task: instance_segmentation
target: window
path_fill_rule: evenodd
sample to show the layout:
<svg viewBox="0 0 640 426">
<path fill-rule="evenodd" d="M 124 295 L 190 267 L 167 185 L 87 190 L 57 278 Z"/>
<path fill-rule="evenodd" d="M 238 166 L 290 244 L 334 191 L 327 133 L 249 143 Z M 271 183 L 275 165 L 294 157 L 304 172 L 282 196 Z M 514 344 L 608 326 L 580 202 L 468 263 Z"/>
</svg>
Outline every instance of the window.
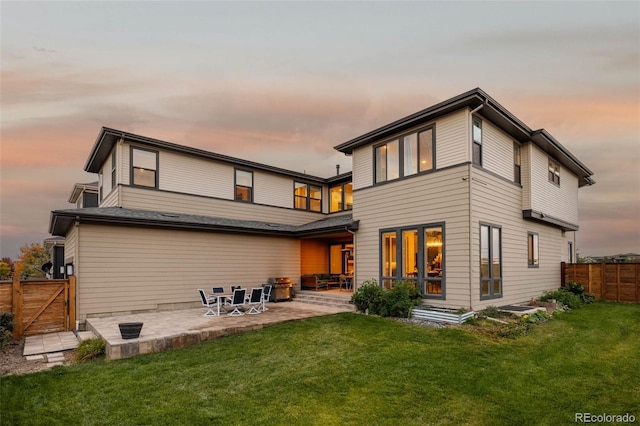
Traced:
<svg viewBox="0 0 640 426">
<path fill-rule="evenodd" d="M 294 208 L 304 210 L 321 212 L 322 208 L 322 189 L 321 187 L 299 182 L 294 182 Z"/>
<path fill-rule="evenodd" d="M 480 224 L 480 280 L 481 284 L 480 295 L 480 299 L 486 299 L 500 297 L 502 296 L 501 257 L 501 228 L 495 225 Z"/>
<path fill-rule="evenodd" d="M 521 184 L 521 149 L 520 145 L 514 142 L 513 149 L 514 147 L 514 182 L 520 184 Z"/>
<path fill-rule="evenodd" d="M 253 202 L 253 172 L 236 169 L 235 172 L 235 200 L 240 201 Z"/>
<path fill-rule="evenodd" d="M 549 158 L 548 174 L 549 182 L 551 182 L 557 185 L 560 185 L 560 170 L 559 165 L 550 159 Z"/>
<path fill-rule="evenodd" d="M 417 132 L 413 132 L 379 146 L 375 147 L 375 183 L 379 183 L 417 174 L 423 172 L 435 169 L 435 142 L 434 138 L 435 132 L 433 126 Z"/>
<path fill-rule="evenodd" d="M 573 250 L 573 242 L 568 242 L 568 263 L 574 263 Z"/>
<path fill-rule="evenodd" d="M 539 237 L 537 233 L 528 232 L 528 267 L 539 267 Z"/>
<path fill-rule="evenodd" d="M 402 280 L 412 282 L 420 289 L 422 295 L 427 298 L 439 298 L 444 299 L 444 233 L 444 224 L 433 224 L 381 231 L 381 251 L 380 280 L 383 287 L 388 289 L 392 287 L 394 282 Z"/>
<path fill-rule="evenodd" d="M 473 158 L 472 160 L 474 165 L 482 166 L 482 120 L 475 118 L 473 118 L 473 127 L 472 131 L 473 145 Z"/>
<path fill-rule="evenodd" d="M 154 151 L 143 150 L 136 148 L 132 148 L 131 152 L 132 162 L 131 185 L 155 188 L 158 188 L 158 177 L 157 173 L 158 165 L 158 153 Z"/>
<path fill-rule="evenodd" d="M 351 210 L 353 203 L 352 183 L 345 183 L 340 185 L 334 186 L 329 189 L 330 201 L 330 213 L 346 210 Z"/>
<path fill-rule="evenodd" d="M 113 190 L 116 186 L 116 148 L 113 149 L 111 156 L 111 187 Z"/>
</svg>

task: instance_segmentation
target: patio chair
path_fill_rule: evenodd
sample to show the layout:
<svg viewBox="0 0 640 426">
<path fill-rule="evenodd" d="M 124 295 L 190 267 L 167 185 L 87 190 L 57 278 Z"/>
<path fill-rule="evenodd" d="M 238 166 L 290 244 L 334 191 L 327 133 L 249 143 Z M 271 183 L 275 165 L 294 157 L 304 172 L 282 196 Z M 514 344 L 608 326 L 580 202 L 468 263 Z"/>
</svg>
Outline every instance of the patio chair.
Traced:
<svg viewBox="0 0 640 426">
<path fill-rule="evenodd" d="M 257 314 L 261 313 L 260 308 L 263 302 L 263 287 L 255 287 L 257 288 L 252 288 L 249 299 L 247 302 L 250 308 L 246 313 L 249 314 Z"/>
<path fill-rule="evenodd" d="M 203 289 L 198 289 L 200 296 L 203 307 L 204 306 L 208 309 L 206 313 L 202 315 L 205 316 L 214 316 L 218 315 L 216 313 L 213 309 L 215 307 L 217 302 L 217 297 L 214 302 L 214 300 L 210 300 Z"/>
<path fill-rule="evenodd" d="M 240 285 L 231 285 L 230 287 L 232 294 L 235 290 L 236 289 L 240 289 L 243 287 Z"/>
<path fill-rule="evenodd" d="M 228 301 L 229 306 L 233 308 L 231 312 L 227 312 L 229 316 L 237 316 L 245 314 L 241 308 L 245 303 L 246 289 L 239 288 L 234 289 L 232 297 Z"/>
<path fill-rule="evenodd" d="M 265 284 L 263 287 L 263 294 L 262 307 L 262 311 L 264 311 L 268 310 L 265 303 L 269 301 L 272 288 L 272 284 Z"/>
</svg>

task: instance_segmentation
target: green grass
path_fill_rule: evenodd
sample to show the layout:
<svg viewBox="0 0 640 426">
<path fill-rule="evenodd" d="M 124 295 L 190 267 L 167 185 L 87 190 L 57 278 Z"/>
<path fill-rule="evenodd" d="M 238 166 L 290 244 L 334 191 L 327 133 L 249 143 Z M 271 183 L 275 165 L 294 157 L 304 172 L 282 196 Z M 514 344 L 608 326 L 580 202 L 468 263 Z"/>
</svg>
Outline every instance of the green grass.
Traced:
<svg viewBox="0 0 640 426">
<path fill-rule="evenodd" d="M 35 424 L 220 424 L 333 425 L 356 424 L 374 425 L 473 424 L 552 424 L 573 423 L 575 412 L 618 414 L 631 413 L 640 419 L 640 305 L 599 303 L 565 313 L 546 323 L 538 325 L 522 338 L 497 340 L 474 333 L 472 326 L 443 329 L 426 328 L 371 316 L 344 314 L 292 322 L 179 350 L 116 361 L 104 361 L 68 366 L 23 376 L 9 376 L 0 378 L 0 422 L 4 425 Z"/>
</svg>

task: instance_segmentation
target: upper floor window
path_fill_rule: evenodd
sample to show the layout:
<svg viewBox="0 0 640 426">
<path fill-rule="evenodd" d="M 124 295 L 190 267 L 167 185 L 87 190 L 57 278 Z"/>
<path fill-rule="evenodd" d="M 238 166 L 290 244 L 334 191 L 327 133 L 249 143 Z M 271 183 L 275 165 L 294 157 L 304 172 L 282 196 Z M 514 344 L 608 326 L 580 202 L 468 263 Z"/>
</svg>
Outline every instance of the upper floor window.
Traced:
<svg viewBox="0 0 640 426">
<path fill-rule="evenodd" d="M 474 165 L 482 166 L 482 121 L 477 118 L 473 118 L 473 128 L 472 132 L 473 144 L 473 158 L 472 160 Z"/>
<path fill-rule="evenodd" d="M 321 212 L 322 208 L 322 189 L 321 187 L 299 182 L 294 182 L 294 207 L 297 209 Z"/>
<path fill-rule="evenodd" d="M 330 201 L 330 213 L 346 210 L 351 210 L 353 203 L 352 183 L 348 182 L 340 185 L 334 186 L 329 189 Z"/>
<path fill-rule="evenodd" d="M 375 147 L 375 183 L 379 183 L 417 174 L 423 172 L 435 169 L 435 154 L 434 126 L 405 135 L 399 138 Z"/>
<path fill-rule="evenodd" d="M 253 172 L 241 170 L 235 169 L 235 200 L 240 201 L 253 202 Z"/>
<path fill-rule="evenodd" d="M 558 164 L 554 161 L 550 159 L 549 160 L 548 173 L 548 177 L 549 181 L 557 185 L 560 185 L 560 168 Z"/>
<path fill-rule="evenodd" d="M 111 156 L 111 189 L 115 188 L 116 184 L 116 148 L 113 149 Z"/>
<path fill-rule="evenodd" d="M 154 151 L 145 150 L 137 148 L 132 148 L 131 153 L 132 160 L 131 162 L 132 166 L 131 179 L 131 184 L 135 186 L 141 186 L 154 188 L 158 188 L 158 152 Z"/>
<path fill-rule="evenodd" d="M 520 145 L 514 142 L 513 149 L 514 147 L 514 182 L 520 184 L 521 182 L 521 149 Z"/>
<path fill-rule="evenodd" d="M 529 232 L 528 235 L 528 267 L 539 267 L 539 237 L 537 233 Z"/>
</svg>

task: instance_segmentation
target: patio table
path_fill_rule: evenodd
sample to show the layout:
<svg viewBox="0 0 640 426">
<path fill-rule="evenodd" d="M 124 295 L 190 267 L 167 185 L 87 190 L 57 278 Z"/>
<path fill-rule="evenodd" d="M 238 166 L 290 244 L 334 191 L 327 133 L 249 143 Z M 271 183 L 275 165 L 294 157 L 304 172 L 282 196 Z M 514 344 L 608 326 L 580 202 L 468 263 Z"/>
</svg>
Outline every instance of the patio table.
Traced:
<svg viewBox="0 0 640 426">
<path fill-rule="evenodd" d="M 207 295 L 207 297 L 210 301 L 214 299 L 215 298 L 217 298 L 217 316 L 219 317 L 220 315 L 221 305 L 225 300 L 226 299 L 231 297 L 234 295 L 227 293 L 216 293 L 212 295 Z"/>
</svg>

